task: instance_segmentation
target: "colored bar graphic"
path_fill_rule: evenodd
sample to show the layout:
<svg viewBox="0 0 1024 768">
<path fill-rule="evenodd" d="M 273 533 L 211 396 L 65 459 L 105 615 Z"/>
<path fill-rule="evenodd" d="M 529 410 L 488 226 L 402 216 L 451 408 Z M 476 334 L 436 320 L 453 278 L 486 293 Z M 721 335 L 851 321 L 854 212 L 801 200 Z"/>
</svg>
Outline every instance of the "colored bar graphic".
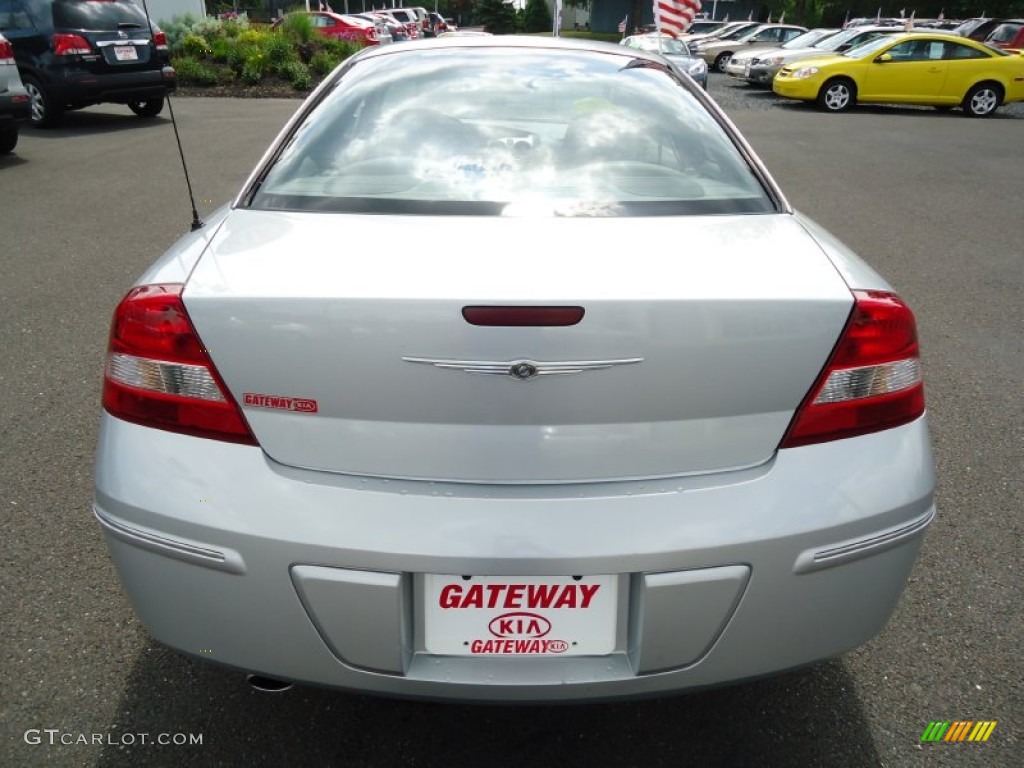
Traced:
<svg viewBox="0 0 1024 768">
<path fill-rule="evenodd" d="M 920 742 L 961 742 L 965 741 L 978 742 L 988 741 L 998 721 L 935 721 L 931 721 L 920 737 Z"/>
<path fill-rule="evenodd" d="M 969 741 L 987 741 L 998 721 L 979 721 L 968 738 Z"/>
<path fill-rule="evenodd" d="M 929 723 L 922 735 L 920 740 L 923 742 L 932 742 L 941 740 L 949 727 L 950 723 L 947 721 L 934 721 Z"/>
<path fill-rule="evenodd" d="M 963 741 L 967 734 L 968 730 L 973 723 L 970 721 L 955 721 L 943 741 Z"/>
</svg>

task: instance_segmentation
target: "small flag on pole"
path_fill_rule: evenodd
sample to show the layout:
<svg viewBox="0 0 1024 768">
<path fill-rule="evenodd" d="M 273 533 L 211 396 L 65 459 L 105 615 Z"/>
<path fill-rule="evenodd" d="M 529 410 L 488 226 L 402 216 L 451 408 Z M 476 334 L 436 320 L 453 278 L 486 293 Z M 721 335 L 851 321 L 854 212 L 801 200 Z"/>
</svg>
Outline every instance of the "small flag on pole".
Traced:
<svg viewBox="0 0 1024 768">
<path fill-rule="evenodd" d="M 696 14 L 701 10 L 701 0 L 654 0 L 654 13 L 656 25 L 659 33 L 674 36 L 684 33 Z"/>
<path fill-rule="evenodd" d="M 627 28 L 628 20 L 628 13 L 618 25 L 618 32 L 621 34 L 625 34 Z"/>
<path fill-rule="evenodd" d="M 847 10 L 843 26 L 843 30 L 849 27 L 850 17 L 850 12 L 851 11 Z"/>
</svg>

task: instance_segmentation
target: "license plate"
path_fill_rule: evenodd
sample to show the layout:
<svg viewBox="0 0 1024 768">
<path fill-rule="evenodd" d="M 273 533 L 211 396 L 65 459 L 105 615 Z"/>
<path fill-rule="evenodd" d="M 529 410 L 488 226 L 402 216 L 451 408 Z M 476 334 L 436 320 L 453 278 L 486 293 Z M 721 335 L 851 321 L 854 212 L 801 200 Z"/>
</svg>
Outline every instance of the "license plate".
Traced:
<svg viewBox="0 0 1024 768">
<path fill-rule="evenodd" d="M 607 655 L 615 650 L 618 578 L 612 575 L 574 577 L 494 577 L 427 574 L 425 578 L 425 648 L 429 654 L 455 656 L 510 656 L 549 657 L 595 655 Z"/>
<path fill-rule="evenodd" d="M 114 49 L 115 58 L 119 61 L 131 61 L 138 60 L 138 54 L 135 46 L 115 46 Z"/>
<path fill-rule="evenodd" d="M 744 71 L 745 75 L 749 76 L 751 71 L 751 63 L 747 62 L 745 66 Z"/>
</svg>

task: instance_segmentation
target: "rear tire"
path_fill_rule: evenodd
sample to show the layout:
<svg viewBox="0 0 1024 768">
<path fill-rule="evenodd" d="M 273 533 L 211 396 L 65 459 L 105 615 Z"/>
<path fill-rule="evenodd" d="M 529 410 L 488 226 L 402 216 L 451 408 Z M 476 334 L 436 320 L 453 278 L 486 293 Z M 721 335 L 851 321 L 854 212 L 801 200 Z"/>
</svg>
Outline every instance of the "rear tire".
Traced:
<svg viewBox="0 0 1024 768">
<path fill-rule="evenodd" d="M 1002 101 L 1002 90 L 996 83 L 981 83 L 972 87 L 965 97 L 962 105 L 965 114 L 972 117 L 988 117 L 994 113 Z"/>
<path fill-rule="evenodd" d="M 834 78 L 823 85 L 819 92 L 816 102 L 820 109 L 830 112 L 843 112 L 853 107 L 856 102 L 856 87 L 852 81 L 844 78 Z"/>
<path fill-rule="evenodd" d="M 50 92 L 39 80 L 32 76 L 23 76 L 23 83 L 31 101 L 31 122 L 33 126 L 43 128 L 56 126 L 61 122 L 64 111 L 62 105 L 57 104 Z"/>
<path fill-rule="evenodd" d="M 18 127 L 15 125 L 0 130 L 0 154 L 6 154 L 12 152 L 16 147 L 18 140 Z"/>
<path fill-rule="evenodd" d="M 714 62 L 713 67 L 717 72 L 724 73 L 726 67 L 732 56 L 732 52 L 723 52 L 717 56 Z"/>
<path fill-rule="evenodd" d="M 155 117 L 161 113 L 163 109 L 165 101 L 164 97 L 156 97 L 147 99 L 129 102 L 128 106 L 135 115 L 144 118 L 150 118 Z"/>
</svg>

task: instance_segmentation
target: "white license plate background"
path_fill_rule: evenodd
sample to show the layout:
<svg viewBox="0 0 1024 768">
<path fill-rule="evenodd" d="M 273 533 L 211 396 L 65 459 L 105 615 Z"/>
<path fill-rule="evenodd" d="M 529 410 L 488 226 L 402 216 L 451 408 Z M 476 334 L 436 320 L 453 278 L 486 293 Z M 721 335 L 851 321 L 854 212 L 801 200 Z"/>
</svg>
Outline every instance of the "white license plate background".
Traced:
<svg viewBox="0 0 1024 768">
<path fill-rule="evenodd" d="M 132 61 L 138 59 L 138 54 L 136 48 L 133 46 L 115 46 L 114 49 L 115 58 L 119 61 Z"/>
<path fill-rule="evenodd" d="M 606 655 L 615 651 L 618 577 L 613 575 L 585 576 L 578 582 L 571 577 L 494 577 L 474 576 L 468 581 L 457 575 L 426 574 L 425 579 L 425 648 L 428 653 L 438 655 L 559 657 L 585 655 Z M 484 607 L 442 607 L 442 597 L 447 594 L 449 600 L 457 597 L 461 603 L 473 594 L 481 594 Z M 569 594 L 566 590 L 571 592 L 578 607 L 554 607 Z M 584 587 L 592 596 L 583 609 Z M 542 596 L 544 588 L 550 596 L 544 608 Z M 496 607 L 487 607 L 493 593 Z M 479 593 L 469 592 L 475 586 L 482 588 Z M 522 591 L 509 591 L 513 587 L 522 587 Z M 534 602 L 530 604 L 531 586 Z"/>
</svg>

